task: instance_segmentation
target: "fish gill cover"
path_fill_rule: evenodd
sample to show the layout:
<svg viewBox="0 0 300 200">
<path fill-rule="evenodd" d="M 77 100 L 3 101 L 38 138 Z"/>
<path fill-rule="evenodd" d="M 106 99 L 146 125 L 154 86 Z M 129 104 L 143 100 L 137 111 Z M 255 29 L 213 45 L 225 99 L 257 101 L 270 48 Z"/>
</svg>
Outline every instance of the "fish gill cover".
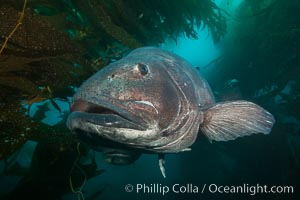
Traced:
<svg viewBox="0 0 300 200">
<path fill-rule="evenodd" d="M 197 29 L 208 28 L 214 41 L 221 46 L 222 55 L 207 66 L 199 66 L 211 85 L 217 98 L 221 100 L 229 100 L 241 98 L 251 100 L 268 109 L 276 116 L 277 124 L 268 139 L 264 138 L 243 140 L 239 143 L 221 144 L 211 144 L 201 141 L 202 148 L 195 146 L 194 154 L 180 159 L 186 164 L 181 168 L 179 181 L 184 181 L 184 176 L 198 183 L 211 182 L 235 183 L 240 181 L 242 173 L 244 180 L 281 184 L 292 184 L 296 186 L 299 181 L 299 120 L 300 116 L 299 105 L 299 68 L 300 62 L 299 53 L 300 41 L 299 0 L 268 0 L 244 0 L 235 15 L 226 11 L 226 6 L 230 7 L 232 1 L 226 1 L 221 10 L 212 0 L 152 0 L 19 0 L 0 0 L 0 156 L 5 166 L 1 173 L 6 176 L 10 175 L 23 177 L 17 188 L 5 191 L 1 190 L 0 197 L 16 199 L 31 192 L 36 197 L 54 199 L 72 191 L 82 197 L 82 184 L 87 179 L 103 173 L 98 168 L 89 148 L 83 145 L 78 146 L 78 142 L 65 127 L 65 120 L 68 114 L 60 106 L 60 102 L 68 102 L 77 87 L 92 74 L 108 64 L 123 57 L 132 49 L 148 45 L 156 46 L 171 38 L 176 41 L 180 36 L 197 39 Z M 37 142 L 31 164 L 24 169 L 15 159 L 24 143 L 30 140 Z M 42 122 L 46 112 L 51 109 L 59 113 L 61 119 L 58 124 L 50 126 Z M 197 157 L 207 164 L 194 169 L 191 162 Z M 89 196 L 97 200 L 97 195 L 105 190 L 105 185 Z M 87 164 L 78 161 L 80 156 L 93 157 Z M 233 26 L 223 41 L 229 24 Z M 112 191 L 118 191 L 125 186 L 116 184 L 118 188 Z M 210 158 L 206 154 L 205 149 L 210 151 Z M 120 197 L 116 192 L 112 197 Z M 237 161 L 244 163 L 238 166 Z M 249 153 L 250 146 L 254 149 Z"/>
</svg>

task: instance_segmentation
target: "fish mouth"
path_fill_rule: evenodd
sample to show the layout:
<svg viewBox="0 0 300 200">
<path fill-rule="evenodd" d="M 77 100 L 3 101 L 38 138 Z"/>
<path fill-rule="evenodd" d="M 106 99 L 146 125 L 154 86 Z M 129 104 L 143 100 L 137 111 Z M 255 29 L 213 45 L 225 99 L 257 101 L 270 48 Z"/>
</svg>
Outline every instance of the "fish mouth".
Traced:
<svg viewBox="0 0 300 200">
<path fill-rule="evenodd" d="M 116 102 L 112 103 L 107 101 L 97 101 L 97 103 L 93 103 L 92 101 L 77 100 L 72 103 L 70 110 L 70 114 L 67 120 L 67 126 L 71 131 L 75 131 L 79 129 L 79 130 L 88 132 L 92 132 L 96 131 L 91 128 L 94 127 L 102 127 L 106 129 L 111 128 L 115 130 L 119 128 L 131 129 L 143 131 L 147 129 L 147 123 L 142 119 L 125 109 L 127 108 L 121 104 Z"/>
</svg>

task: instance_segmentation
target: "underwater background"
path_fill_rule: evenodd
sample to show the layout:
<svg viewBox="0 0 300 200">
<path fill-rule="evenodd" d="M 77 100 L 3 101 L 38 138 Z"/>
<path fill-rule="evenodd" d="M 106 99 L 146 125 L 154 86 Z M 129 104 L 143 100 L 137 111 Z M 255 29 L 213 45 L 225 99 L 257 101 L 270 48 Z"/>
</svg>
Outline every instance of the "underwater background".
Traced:
<svg viewBox="0 0 300 200">
<path fill-rule="evenodd" d="M 300 42 L 300 0 L 294 0 L 107 0 L 0 0 L 0 199 L 85 199 L 89 200 L 98 199 L 300 199 L 300 194 Z M 192 151 L 167 155 L 165 164 L 167 179 L 163 178 L 159 170 L 157 155 L 144 154 L 132 164 L 120 166 L 112 165 L 106 162 L 103 151 L 94 151 L 86 144 L 81 142 L 67 129 L 65 125 L 73 95 L 84 80 L 110 63 L 120 59 L 134 49 L 143 46 L 156 46 L 173 52 L 188 60 L 203 76 L 209 83 L 217 101 L 225 101 L 242 99 L 254 102 L 268 110 L 274 115 L 276 122 L 270 135 L 258 134 L 228 142 L 210 142 L 200 135 L 196 143 L 192 145 Z M 256 194 L 250 191 L 243 194 L 212 192 L 207 189 L 202 193 L 203 186 L 244 186 L 248 189 L 259 184 L 263 186 L 293 186 L 293 192 L 284 192 Z M 187 191 L 162 193 L 153 189 L 167 186 L 171 189 L 176 183 Z M 149 187 L 149 192 L 125 191 L 129 183 L 135 190 L 139 183 Z M 187 189 L 196 187 L 200 188 L 197 194 Z"/>
</svg>

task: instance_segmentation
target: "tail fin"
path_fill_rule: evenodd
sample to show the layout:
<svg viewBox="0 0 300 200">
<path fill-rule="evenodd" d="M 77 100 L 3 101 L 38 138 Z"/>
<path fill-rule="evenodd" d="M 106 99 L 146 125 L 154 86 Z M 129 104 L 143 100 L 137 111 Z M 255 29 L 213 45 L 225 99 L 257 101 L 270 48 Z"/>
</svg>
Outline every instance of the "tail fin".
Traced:
<svg viewBox="0 0 300 200">
<path fill-rule="evenodd" d="M 272 127 L 275 122 L 274 116 L 267 111 L 261 107 L 251 102 L 245 101 L 233 101 L 227 102 L 219 103 L 212 107 L 205 112 L 204 120 L 200 127 L 203 133 L 211 140 L 220 141 L 224 141 L 233 140 L 237 138 L 257 133 L 261 133 L 268 134 L 271 130 Z"/>
</svg>

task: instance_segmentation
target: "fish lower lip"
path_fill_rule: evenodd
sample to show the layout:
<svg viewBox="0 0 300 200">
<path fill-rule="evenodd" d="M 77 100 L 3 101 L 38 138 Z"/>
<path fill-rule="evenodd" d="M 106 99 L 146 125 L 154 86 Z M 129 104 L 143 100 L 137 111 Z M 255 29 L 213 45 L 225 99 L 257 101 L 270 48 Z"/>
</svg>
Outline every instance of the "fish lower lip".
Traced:
<svg viewBox="0 0 300 200">
<path fill-rule="evenodd" d="M 67 121 L 67 126 L 70 130 L 79 129 L 83 129 L 84 131 L 84 124 L 94 124 L 95 126 L 99 126 L 115 128 L 125 128 L 139 130 L 145 130 L 145 128 L 125 118 L 120 115 L 113 113 L 91 113 L 87 112 L 75 111 L 70 114 Z"/>
<path fill-rule="evenodd" d="M 117 115 L 127 120 L 129 120 L 127 118 L 121 115 L 115 111 L 106 107 L 95 104 L 87 101 L 82 100 L 78 100 L 74 102 L 71 107 L 70 110 L 71 113 L 78 112 L 82 112 L 87 114 L 81 115 L 85 118 L 87 118 L 87 116 L 91 116 L 91 119 L 89 119 L 93 122 L 91 123 L 99 123 L 103 125 L 107 125 L 116 124 L 117 121 L 112 121 L 117 119 L 115 118 L 117 117 L 113 117 L 113 115 Z M 98 122 L 95 119 L 99 118 Z"/>
<path fill-rule="evenodd" d="M 90 116 L 92 116 L 92 120 L 93 119 L 99 118 L 102 125 L 106 126 L 110 126 L 110 122 L 114 121 L 111 119 L 111 117 L 116 120 L 113 124 L 114 126 L 119 120 L 121 125 L 123 124 L 125 129 L 126 128 L 128 127 L 124 125 L 129 123 L 131 128 L 132 126 L 130 125 L 134 124 L 136 129 L 139 130 L 144 130 L 148 127 L 148 123 L 142 118 L 133 113 L 132 113 L 128 111 L 126 106 L 116 100 L 106 100 L 105 98 L 101 99 L 90 98 L 90 99 L 85 100 L 79 99 L 75 100 L 71 106 L 70 110 L 71 114 L 77 112 L 86 113 L 86 115 L 82 116 L 86 119 Z M 108 123 L 104 124 L 102 123 L 107 122 L 108 119 Z M 102 117 L 103 120 L 101 120 Z"/>
</svg>

